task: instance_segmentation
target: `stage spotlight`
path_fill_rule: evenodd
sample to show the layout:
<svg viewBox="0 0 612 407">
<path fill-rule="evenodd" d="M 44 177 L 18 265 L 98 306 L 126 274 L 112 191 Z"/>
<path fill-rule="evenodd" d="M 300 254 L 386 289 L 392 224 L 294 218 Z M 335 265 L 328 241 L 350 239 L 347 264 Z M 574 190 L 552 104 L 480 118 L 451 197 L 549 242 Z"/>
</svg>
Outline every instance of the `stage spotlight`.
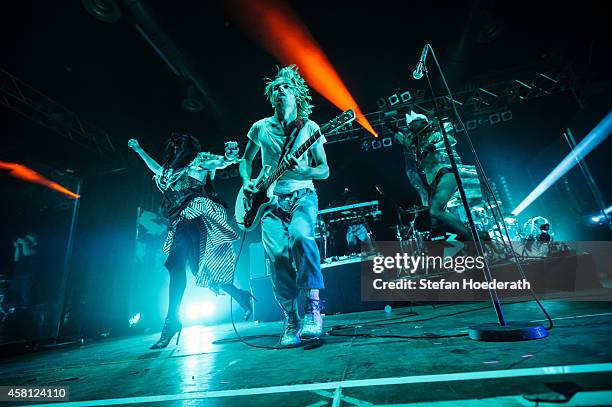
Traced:
<svg viewBox="0 0 612 407">
<path fill-rule="evenodd" d="M 201 315 L 200 314 L 200 310 L 198 304 L 191 304 L 187 306 L 186 312 L 186 316 L 188 320 L 194 321 L 199 319 Z"/>
<path fill-rule="evenodd" d="M 377 100 L 377 106 L 381 109 L 382 109 L 386 106 L 386 102 L 385 98 L 382 98 L 382 97 Z"/>
<path fill-rule="evenodd" d="M 599 214 L 591 217 L 591 221 L 594 223 L 601 223 L 601 222 L 605 221 L 605 219 L 604 215 L 600 212 Z M 612 205 L 604 210 L 606 215 L 612 215 Z"/>
<path fill-rule="evenodd" d="M 210 302 L 200 302 L 198 303 L 193 303 L 188 305 L 186 309 L 186 316 L 188 320 L 195 322 L 200 321 L 205 318 L 211 316 L 214 312 L 214 305 Z"/>
<path fill-rule="evenodd" d="M 411 100 L 412 98 L 412 97 L 409 91 L 406 91 L 400 94 L 401 101 L 405 103 Z"/>
<path fill-rule="evenodd" d="M 515 216 L 519 214 L 541 195 L 560 178 L 564 175 L 589 153 L 609 136 L 612 131 L 612 112 L 609 112 L 599 124 L 577 145 L 575 149 L 570 152 L 532 192 L 512 211 Z"/>
<path fill-rule="evenodd" d="M 8 162 L 0 161 L 0 170 L 10 170 L 10 175 L 16 178 L 24 180 L 28 182 L 38 184 L 54 190 L 74 199 L 80 198 L 80 195 L 71 191 L 59 184 L 44 177 L 37 172 L 21 164 Z"/>
<path fill-rule="evenodd" d="M 398 104 L 399 102 L 399 98 L 397 94 L 392 94 L 388 99 L 389 102 L 391 106 Z"/>
<path fill-rule="evenodd" d="M 374 137 L 378 136 L 346 87 L 330 60 L 314 38 L 310 31 L 288 3 L 278 0 L 259 1 L 243 0 L 225 0 L 224 5 L 227 11 L 238 16 L 244 29 L 269 52 L 284 64 L 294 64 L 298 66 L 303 77 L 310 86 L 325 98 L 341 110 L 352 109 L 355 113 L 357 122 Z"/>
<path fill-rule="evenodd" d="M 141 318 L 141 314 L 139 312 L 129 319 L 129 326 L 132 327 L 138 324 Z"/>
</svg>

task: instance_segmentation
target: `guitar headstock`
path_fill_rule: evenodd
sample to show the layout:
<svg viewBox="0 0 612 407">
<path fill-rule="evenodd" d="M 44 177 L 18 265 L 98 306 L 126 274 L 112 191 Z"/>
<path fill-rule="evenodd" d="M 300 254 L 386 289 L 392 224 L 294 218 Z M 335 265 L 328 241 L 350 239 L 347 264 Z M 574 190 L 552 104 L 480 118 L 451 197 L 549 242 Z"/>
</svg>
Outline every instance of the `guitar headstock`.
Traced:
<svg viewBox="0 0 612 407">
<path fill-rule="evenodd" d="M 350 109 L 345 111 L 328 122 L 321 128 L 321 133 L 328 133 L 337 129 L 355 120 L 355 115 L 354 110 Z"/>
</svg>

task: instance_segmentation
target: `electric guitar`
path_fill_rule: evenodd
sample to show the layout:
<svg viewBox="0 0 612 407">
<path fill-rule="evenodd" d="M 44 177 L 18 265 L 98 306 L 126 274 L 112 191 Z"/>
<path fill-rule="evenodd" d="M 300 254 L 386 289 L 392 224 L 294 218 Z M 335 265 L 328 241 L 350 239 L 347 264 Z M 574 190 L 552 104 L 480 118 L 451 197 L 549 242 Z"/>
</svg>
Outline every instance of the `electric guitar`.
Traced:
<svg viewBox="0 0 612 407">
<path fill-rule="evenodd" d="M 268 165 L 263 168 L 254 182 L 257 192 L 248 197 L 244 194 L 244 188 L 241 188 L 236 199 L 235 212 L 235 218 L 240 229 L 246 231 L 250 231 L 256 228 L 263 214 L 267 208 L 275 203 L 277 198 L 273 193 L 276 182 L 283 174 L 291 168 L 291 164 L 283 160 L 273 172 L 270 172 L 271 167 Z M 293 157 L 298 159 L 323 135 L 339 128 L 354 120 L 356 114 L 351 110 L 347 110 L 322 126 L 320 130 L 311 135 L 307 140 L 292 153 L 287 155 L 288 158 Z"/>
</svg>

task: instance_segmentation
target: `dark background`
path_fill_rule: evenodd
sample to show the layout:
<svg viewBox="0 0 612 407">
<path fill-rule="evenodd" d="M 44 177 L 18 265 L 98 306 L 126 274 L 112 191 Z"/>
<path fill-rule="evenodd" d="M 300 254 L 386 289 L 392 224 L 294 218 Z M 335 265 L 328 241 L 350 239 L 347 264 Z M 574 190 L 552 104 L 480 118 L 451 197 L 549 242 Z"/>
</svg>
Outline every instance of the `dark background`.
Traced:
<svg viewBox="0 0 612 407">
<path fill-rule="evenodd" d="M 0 67 L 110 134 L 117 153 L 102 155 L 66 139 L 4 107 L 0 109 L 3 139 L 0 160 L 65 170 L 84 181 L 69 286 L 72 309 L 80 315 L 80 331 L 97 334 L 123 324 L 132 311 L 134 279 L 147 275 L 133 269 L 136 207 L 156 211 L 160 198 L 145 167 L 125 145 L 134 136 L 152 156 L 160 158 L 164 139 L 173 131 L 188 131 L 199 137 L 205 150 L 221 153 L 223 141 L 236 140 L 244 147 L 248 129 L 254 121 L 272 113 L 263 95 L 264 77 L 274 76 L 278 62 L 247 35 L 219 3 L 155 1 L 141 2 L 200 79 L 214 103 L 198 113 L 187 113 L 179 107 L 186 87 L 139 34 L 126 16 L 111 24 L 95 19 L 79 1 L 13 2 L 0 16 L 3 53 Z M 290 3 L 331 61 L 364 113 L 378 111 L 377 100 L 399 91 L 425 89 L 425 82 L 412 80 L 411 73 L 426 41 L 433 44 L 452 89 L 510 79 L 518 72 L 532 72 L 569 65 L 576 76 L 575 90 L 511 105 L 513 120 L 476 129 L 470 133 L 491 180 L 505 175 L 516 206 L 569 151 L 561 133 L 569 126 L 579 141 L 610 111 L 611 74 L 610 43 L 604 6 L 596 2 L 584 2 L 570 7 L 558 2 L 509 2 L 493 1 L 449 2 L 328 2 L 310 1 Z M 331 177 L 318 185 L 321 209 L 328 206 L 346 186 L 361 200 L 380 199 L 384 214 L 378 237 L 385 238 L 383 229 L 394 221 L 390 203 L 377 196 L 374 185 L 380 185 L 390 197 L 408 206 L 417 202 L 404 174 L 402 156 L 396 145 L 364 152 L 361 140 L 327 145 Z M 601 239 L 607 236 L 584 220 L 597 209 L 577 167 L 525 211 L 521 221 L 538 214 L 549 218 L 558 239 Z M 27 229 L 29 220 L 18 214 L 25 204 L 38 205 L 39 198 L 22 199 L 33 190 L 45 199 L 56 193 L 9 178 L 2 172 L 3 212 L 13 223 L 3 223 L 2 267 L 10 267 L 11 241 Z M 612 201 L 609 177 L 610 141 L 605 141 L 587 159 L 607 203 Z M 218 173 L 217 189 L 231 203 L 239 185 L 235 167 Z M 338 113 L 338 109 L 313 91 L 315 109 L 311 118 L 321 124 Z M 236 277 L 239 286 L 248 285 L 248 244 L 261 239 L 258 231 L 248 234 Z M 485 25 L 493 23 L 501 27 L 499 35 L 487 39 L 479 38 Z M 152 270 L 150 284 L 161 288 L 166 278 L 163 270 Z M 468 150 L 459 145 L 465 163 L 474 162 Z M 159 293 L 140 293 L 146 300 L 158 301 Z"/>
</svg>

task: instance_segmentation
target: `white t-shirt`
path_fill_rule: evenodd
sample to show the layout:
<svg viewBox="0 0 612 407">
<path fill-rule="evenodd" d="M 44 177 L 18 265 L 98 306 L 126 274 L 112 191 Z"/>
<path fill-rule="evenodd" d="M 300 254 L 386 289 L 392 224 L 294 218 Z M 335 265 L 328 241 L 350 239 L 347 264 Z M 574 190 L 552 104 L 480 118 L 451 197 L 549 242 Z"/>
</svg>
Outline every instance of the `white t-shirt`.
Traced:
<svg viewBox="0 0 612 407">
<path fill-rule="evenodd" d="M 285 143 L 286 138 L 282 127 L 274 116 L 262 119 L 253 124 L 247 135 L 251 141 L 261 148 L 263 166 L 271 165 L 272 172 L 277 166 L 281 152 Z M 275 194 L 287 194 L 300 189 L 306 188 L 315 190 L 312 180 L 306 180 L 300 179 L 300 176 L 290 171 L 288 171 L 279 178 L 274 190 Z M 314 133 L 319 130 L 319 126 L 312 120 L 307 120 L 297 137 L 290 150 L 291 153 L 298 148 Z M 309 166 L 312 166 L 312 161 L 311 154 L 308 152 L 303 154 L 299 160 Z M 311 149 L 315 148 L 318 143 L 324 143 L 327 141 L 323 135 L 313 145 Z"/>
</svg>

